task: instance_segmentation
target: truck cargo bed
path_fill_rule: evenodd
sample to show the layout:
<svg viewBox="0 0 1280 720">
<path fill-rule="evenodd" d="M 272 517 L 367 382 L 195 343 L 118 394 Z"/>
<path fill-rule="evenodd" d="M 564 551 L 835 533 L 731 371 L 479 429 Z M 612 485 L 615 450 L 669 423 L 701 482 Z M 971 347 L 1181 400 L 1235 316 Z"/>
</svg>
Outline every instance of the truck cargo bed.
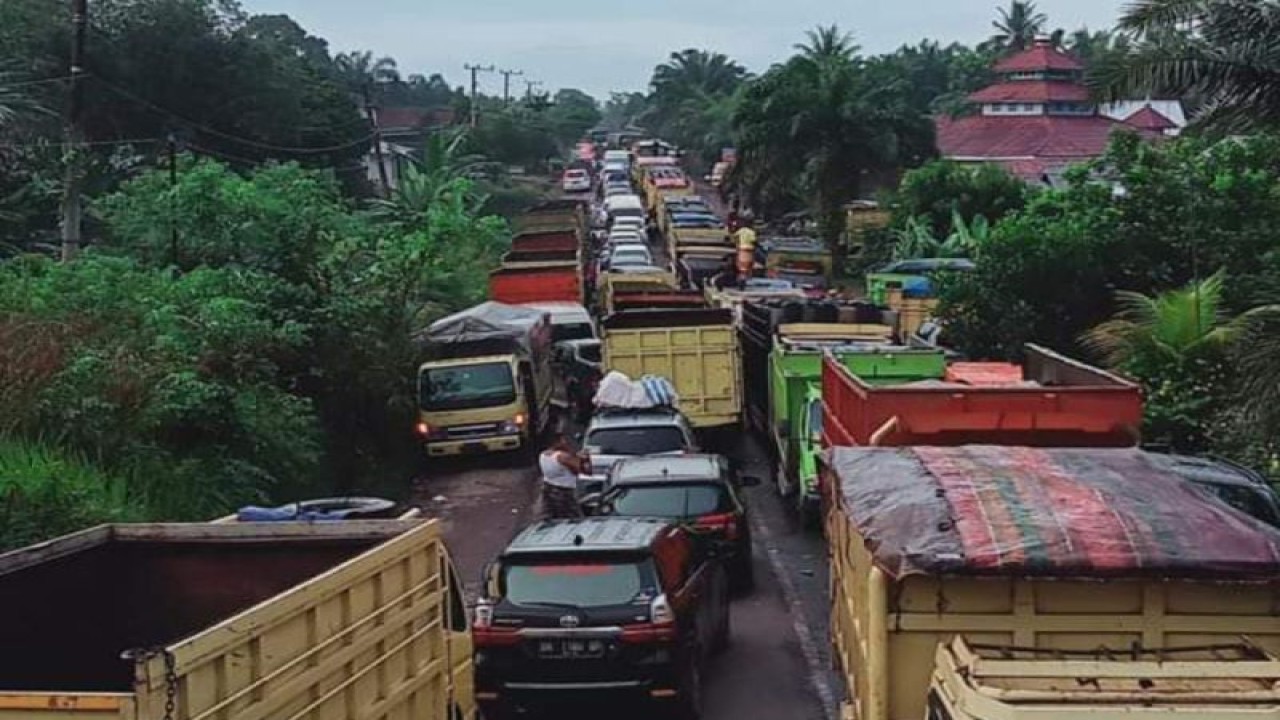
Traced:
<svg viewBox="0 0 1280 720">
<path fill-rule="evenodd" d="M 949 445 L 983 443 L 1059 446 L 1129 446 L 1137 443 L 1142 413 L 1140 389 L 1135 384 L 1101 370 L 1067 358 L 1040 347 L 1028 345 L 1022 383 L 972 385 L 942 382 L 876 386 L 849 372 L 843 365 L 829 358 L 823 362 L 824 435 L 828 445 Z"/>
<path fill-rule="evenodd" d="M 435 523 L 379 521 L 129 525 L 102 526 L 0 556 L 0 647 L 0 718 L 74 717 L 88 711 L 120 718 L 159 718 L 169 684 L 177 688 L 178 718 L 290 717 L 310 705 L 316 718 L 372 717 L 409 701 L 404 693 L 428 690 L 429 677 L 443 704 L 445 664 L 411 666 L 405 653 L 442 657 L 444 650 L 439 614 L 446 591 L 447 562 Z M 340 710 L 356 698 L 370 706 L 367 713 Z"/>
</svg>

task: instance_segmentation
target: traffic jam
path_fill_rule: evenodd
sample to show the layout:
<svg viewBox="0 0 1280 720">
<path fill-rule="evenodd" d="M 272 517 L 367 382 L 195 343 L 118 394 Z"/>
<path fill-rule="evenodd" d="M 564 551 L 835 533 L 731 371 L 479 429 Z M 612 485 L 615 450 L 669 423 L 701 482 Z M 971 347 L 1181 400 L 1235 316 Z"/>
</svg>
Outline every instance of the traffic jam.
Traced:
<svg viewBox="0 0 1280 720">
<path fill-rule="evenodd" d="M 681 167 L 679 149 L 659 140 L 613 136 L 583 143 L 562 180 L 563 197 L 536 205 L 517 220 L 511 248 L 490 278 L 490 301 L 433 323 L 421 336 L 419 435 L 430 461 L 465 463 L 496 454 L 537 470 L 536 516 L 485 563 L 472 615 L 476 701 L 486 718 L 505 718 L 586 701 L 613 708 L 656 707 L 654 717 L 731 717 L 708 707 L 723 653 L 793 615 L 786 637 L 803 654 L 816 718 L 986 718 L 1052 710 L 1069 715 L 1133 706 L 1158 714 L 1247 713 L 1275 705 L 1280 629 L 1275 617 L 1280 553 L 1280 503 L 1262 477 L 1229 463 L 1140 449 L 1141 392 L 1132 382 L 1044 348 L 1028 345 L 1019 364 L 968 361 L 938 344 L 936 277 L 969 268 L 942 260 L 883 266 L 861 278 L 862 292 L 836 291 L 832 255 L 801 218 L 757 224 L 748 208 L 724 212 L 719 190 L 732 156 L 698 184 Z M 764 525 L 753 514 L 787 518 L 822 565 L 807 598 L 796 597 L 790 560 L 752 536 Z M 751 608 L 760 565 L 786 602 L 768 621 L 735 628 L 734 611 Z M 880 212 L 861 203 L 847 209 L 851 228 Z"/>
</svg>

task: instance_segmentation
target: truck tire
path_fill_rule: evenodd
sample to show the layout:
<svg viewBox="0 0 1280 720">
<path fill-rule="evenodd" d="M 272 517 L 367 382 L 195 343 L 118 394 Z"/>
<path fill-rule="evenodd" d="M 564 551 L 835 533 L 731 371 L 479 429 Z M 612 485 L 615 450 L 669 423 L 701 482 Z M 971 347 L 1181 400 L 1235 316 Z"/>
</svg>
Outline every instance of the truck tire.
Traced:
<svg viewBox="0 0 1280 720">
<path fill-rule="evenodd" d="M 696 651 L 687 664 L 680 680 L 677 697 L 672 701 L 673 707 L 673 717 L 679 720 L 701 720 L 703 709 L 703 698 L 702 675 L 700 651 Z"/>
<path fill-rule="evenodd" d="M 344 519 L 380 519 L 395 518 L 398 506 L 395 501 L 374 497 L 330 497 L 299 501 L 282 507 L 292 509 L 299 513 L 314 512 L 340 512 Z"/>
</svg>

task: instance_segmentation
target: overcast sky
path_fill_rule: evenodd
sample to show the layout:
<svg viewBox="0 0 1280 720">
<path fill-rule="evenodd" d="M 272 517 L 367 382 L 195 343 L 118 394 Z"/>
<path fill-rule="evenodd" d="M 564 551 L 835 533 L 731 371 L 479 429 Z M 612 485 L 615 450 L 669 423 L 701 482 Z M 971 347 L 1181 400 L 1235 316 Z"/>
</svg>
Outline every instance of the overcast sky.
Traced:
<svg viewBox="0 0 1280 720">
<path fill-rule="evenodd" d="M 973 43 L 989 37 L 998 2 L 986 0 L 240 0 L 251 13 L 287 13 L 312 33 L 328 39 L 333 52 L 364 48 L 396 58 L 403 73 L 442 73 L 455 86 L 465 81 L 464 62 L 524 70 L 525 78 L 543 81 L 548 89 L 578 87 L 604 100 L 610 91 L 643 90 L 653 68 L 674 51 L 691 46 L 723 52 L 757 73 L 786 56 L 808 28 L 834 22 L 852 33 L 866 53 L 880 53 L 925 38 Z M 1049 15 L 1051 27 L 1100 29 L 1112 24 L 1125 0 L 1037 0 L 1039 9 Z M 501 92 L 501 76 L 481 75 L 482 91 Z"/>
</svg>

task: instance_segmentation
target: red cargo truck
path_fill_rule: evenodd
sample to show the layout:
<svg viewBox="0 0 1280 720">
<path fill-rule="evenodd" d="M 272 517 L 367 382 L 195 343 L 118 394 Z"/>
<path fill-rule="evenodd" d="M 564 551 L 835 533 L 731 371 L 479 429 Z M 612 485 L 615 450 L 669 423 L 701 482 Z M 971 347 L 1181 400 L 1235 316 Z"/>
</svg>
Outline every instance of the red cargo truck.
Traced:
<svg viewBox="0 0 1280 720">
<path fill-rule="evenodd" d="M 513 237 L 511 247 L 511 252 L 571 252 L 579 250 L 581 242 L 578 231 L 571 229 L 525 232 L 520 233 Z"/>
<path fill-rule="evenodd" d="M 557 266 L 537 267 L 503 267 L 490 273 L 490 299 L 501 303 L 515 304 L 551 302 L 583 303 L 581 273 L 575 264 Z"/>
<path fill-rule="evenodd" d="M 885 386 L 868 384 L 830 356 L 823 360 L 823 441 L 829 446 L 874 446 L 992 444 L 1002 445 L 1122 447 L 1136 445 L 1143 412 L 1139 386 L 1102 370 L 1065 357 L 1035 345 L 1027 345 L 1021 377 L 1002 384 L 991 380 L 1005 371 L 990 373 L 979 383 L 927 381 Z M 967 375 L 983 375 L 970 366 Z"/>
</svg>

